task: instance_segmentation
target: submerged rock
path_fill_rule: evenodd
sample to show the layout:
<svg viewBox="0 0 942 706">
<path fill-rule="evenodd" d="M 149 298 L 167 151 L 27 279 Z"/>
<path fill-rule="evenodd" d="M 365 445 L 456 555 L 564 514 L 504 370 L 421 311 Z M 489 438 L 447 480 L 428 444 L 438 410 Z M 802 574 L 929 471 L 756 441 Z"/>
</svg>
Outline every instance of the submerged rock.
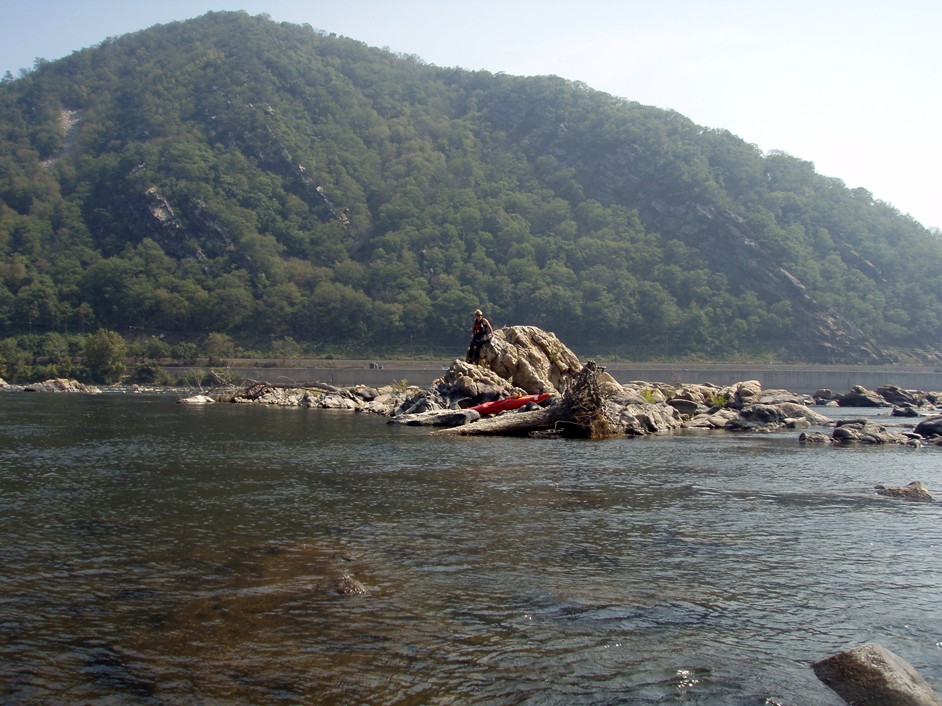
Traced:
<svg viewBox="0 0 942 706">
<path fill-rule="evenodd" d="M 933 502 L 933 498 L 924 482 L 920 481 L 914 481 L 905 486 L 888 488 L 882 485 L 875 486 L 878 494 L 891 497 L 895 497 L 910 501 L 925 502 Z"/>
<path fill-rule="evenodd" d="M 348 574 L 344 574 L 334 578 L 332 582 L 333 591 L 338 595 L 345 596 L 355 596 L 364 595 L 368 592 L 366 588 L 359 580 Z"/>
<path fill-rule="evenodd" d="M 203 405 L 215 403 L 215 399 L 207 395 L 200 394 L 196 394 L 188 397 L 180 398 L 176 399 L 178 403 L 190 405 Z"/>
</svg>

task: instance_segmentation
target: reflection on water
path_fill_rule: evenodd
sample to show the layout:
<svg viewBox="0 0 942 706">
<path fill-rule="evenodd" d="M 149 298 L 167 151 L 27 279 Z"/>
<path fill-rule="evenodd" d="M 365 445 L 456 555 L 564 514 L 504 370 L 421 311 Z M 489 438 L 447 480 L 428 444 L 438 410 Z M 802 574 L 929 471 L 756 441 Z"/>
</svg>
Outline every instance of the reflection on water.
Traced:
<svg viewBox="0 0 942 706">
<path fill-rule="evenodd" d="M 873 484 L 902 485 L 919 478 L 942 493 L 942 453 L 935 449 L 802 447 L 795 432 L 768 435 L 705 433 L 600 442 L 432 438 L 423 430 L 386 425 L 381 419 L 357 414 L 230 405 L 191 409 L 163 397 L 6 395 L 0 398 L 0 694 L 12 703 L 724 703 L 842 703 L 813 677 L 809 662 L 871 639 L 907 658 L 932 682 L 942 686 L 942 620 L 937 590 L 942 577 L 940 505 L 907 503 L 874 495 Z"/>
</svg>

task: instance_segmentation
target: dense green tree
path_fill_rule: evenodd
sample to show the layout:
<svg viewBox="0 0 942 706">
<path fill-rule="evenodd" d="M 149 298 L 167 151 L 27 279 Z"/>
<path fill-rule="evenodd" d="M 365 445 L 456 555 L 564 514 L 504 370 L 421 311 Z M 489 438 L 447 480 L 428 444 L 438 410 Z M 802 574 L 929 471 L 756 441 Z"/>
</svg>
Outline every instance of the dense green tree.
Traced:
<svg viewBox="0 0 942 706">
<path fill-rule="evenodd" d="M 88 334 L 85 338 L 82 359 L 90 381 L 100 383 L 113 383 L 119 380 L 123 374 L 125 369 L 124 357 L 127 350 L 126 342 L 118 333 L 105 329 L 100 329 L 94 333 Z"/>
</svg>

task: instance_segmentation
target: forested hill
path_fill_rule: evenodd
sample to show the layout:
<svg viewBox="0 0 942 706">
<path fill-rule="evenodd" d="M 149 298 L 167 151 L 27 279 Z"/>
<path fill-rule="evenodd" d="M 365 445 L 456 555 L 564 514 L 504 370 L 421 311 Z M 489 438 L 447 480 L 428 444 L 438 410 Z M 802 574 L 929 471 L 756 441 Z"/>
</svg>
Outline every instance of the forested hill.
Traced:
<svg viewBox="0 0 942 706">
<path fill-rule="evenodd" d="M 551 330 L 581 355 L 720 359 L 731 356 L 826 362 L 932 360 L 942 338 L 942 240 L 862 189 L 816 174 L 813 164 L 782 153 L 765 154 L 727 131 L 700 127 L 680 114 L 623 100 L 556 77 L 526 78 L 440 67 L 315 30 L 240 13 L 211 13 L 195 20 L 153 27 L 50 62 L 0 86 L 0 338 L 31 332 L 78 332 L 105 327 L 122 333 L 198 341 L 215 331 L 258 351 L 290 339 L 310 353 L 463 350 L 473 310 L 482 307 L 495 325 L 532 324 Z"/>
</svg>

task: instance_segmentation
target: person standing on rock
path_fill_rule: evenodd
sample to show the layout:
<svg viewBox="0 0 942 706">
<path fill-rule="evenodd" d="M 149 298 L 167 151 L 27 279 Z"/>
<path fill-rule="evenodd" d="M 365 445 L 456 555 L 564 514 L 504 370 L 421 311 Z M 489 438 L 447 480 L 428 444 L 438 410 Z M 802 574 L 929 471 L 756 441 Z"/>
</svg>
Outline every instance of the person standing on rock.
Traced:
<svg viewBox="0 0 942 706">
<path fill-rule="evenodd" d="M 472 335 L 466 357 L 466 361 L 470 363 L 476 363 L 483 345 L 491 340 L 493 330 L 491 325 L 485 317 L 480 309 L 476 310 L 472 327 Z"/>
</svg>

